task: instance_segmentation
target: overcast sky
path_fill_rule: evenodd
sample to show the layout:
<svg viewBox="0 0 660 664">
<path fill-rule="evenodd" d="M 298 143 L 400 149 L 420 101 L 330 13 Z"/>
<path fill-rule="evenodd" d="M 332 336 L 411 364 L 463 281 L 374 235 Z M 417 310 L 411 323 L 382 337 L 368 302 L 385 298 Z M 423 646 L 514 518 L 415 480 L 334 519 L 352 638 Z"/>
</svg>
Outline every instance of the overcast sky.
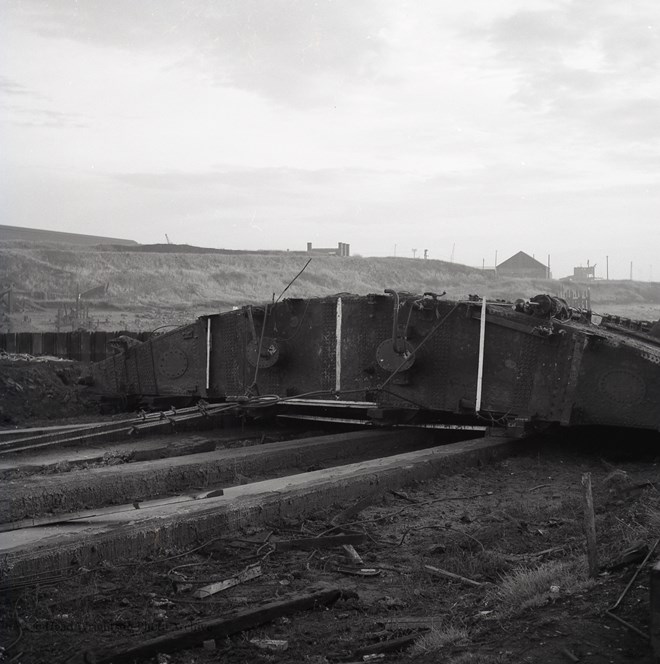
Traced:
<svg viewBox="0 0 660 664">
<path fill-rule="evenodd" d="M 410 0 L 0 0 L 0 223 L 130 238 L 146 243 L 166 241 L 229 248 L 304 249 L 308 240 L 321 247 L 347 241 L 361 255 L 416 255 L 428 248 L 430 258 L 450 259 L 473 265 L 491 265 L 522 249 L 545 263 L 550 253 L 554 276 L 565 276 L 576 265 L 597 264 L 597 275 L 605 277 L 605 257 L 609 254 L 610 278 L 627 278 L 633 260 L 635 278 L 660 280 L 660 7 L 658 0 Z"/>
</svg>

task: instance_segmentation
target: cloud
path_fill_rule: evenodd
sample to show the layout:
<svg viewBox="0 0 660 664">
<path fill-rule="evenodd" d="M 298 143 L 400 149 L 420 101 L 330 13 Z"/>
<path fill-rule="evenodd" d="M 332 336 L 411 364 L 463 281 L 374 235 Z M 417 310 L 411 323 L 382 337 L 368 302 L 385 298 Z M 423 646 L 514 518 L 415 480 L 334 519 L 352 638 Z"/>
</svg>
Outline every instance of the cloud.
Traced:
<svg viewBox="0 0 660 664">
<path fill-rule="evenodd" d="M 83 128 L 89 126 L 89 120 L 80 114 L 60 111 L 47 108 L 49 100 L 46 96 L 30 88 L 20 84 L 8 77 L 0 75 L 0 104 L 6 108 L 6 115 L 11 123 L 17 126 L 32 127 L 73 128 Z"/>
<path fill-rule="evenodd" d="M 39 128 L 44 127 L 60 129 L 65 128 L 83 129 L 91 126 L 90 121 L 83 116 L 78 114 L 61 112 L 52 110 L 22 107 L 13 106 L 13 110 L 18 112 L 19 116 L 10 120 L 12 123 L 18 126 L 31 127 Z"/>
<path fill-rule="evenodd" d="M 101 176 L 157 198 L 169 197 L 187 201 L 195 201 L 193 208 L 200 210 L 215 210 L 217 214 L 251 218 L 258 211 L 260 222 L 264 219 L 273 221 L 316 218 L 335 223 L 347 215 L 352 219 L 356 206 L 368 206 L 380 200 L 396 205 L 408 187 L 409 177 L 401 173 L 363 169 L 341 169 L 251 168 L 241 169 L 219 168 L 215 170 L 197 173 L 183 172 L 156 172 L 118 173 Z M 378 224 L 378 217 L 363 222 Z"/>
<path fill-rule="evenodd" d="M 233 247 L 300 246 L 305 238 L 320 244 L 349 241 L 363 253 L 391 253 L 394 244 L 431 248 L 432 255 L 447 254 L 456 240 L 461 258 L 477 265 L 491 246 L 557 254 L 620 241 L 623 231 L 639 238 L 640 255 L 657 244 L 657 233 L 647 220 L 657 219 L 660 89 L 657 0 L 636 0 L 634 5 L 606 0 L 474 0 L 465 4 L 396 0 L 185 0 L 4 0 L 6 40 L 0 40 L 0 70 L 6 121 L 59 130 L 11 128 L 2 158 L 9 174 L 23 167 L 23 179 L 2 194 L 12 201 L 15 223 L 33 225 L 38 217 L 57 227 L 130 236 L 149 242 L 166 230 L 179 241 Z M 58 128 L 87 126 L 85 130 L 65 132 Z M 68 175 L 63 182 L 53 178 L 55 171 Z"/>
<path fill-rule="evenodd" d="M 633 5 L 603 0 L 573 0 L 551 10 L 521 11 L 494 20 L 480 30 L 472 32 L 472 37 L 485 38 L 494 50 L 490 67 L 507 69 L 513 72 L 517 84 L 511 100 L 539 116 L 567 122 L 569 127 L 588 134 L 607 133 L 614 138 L 636 141 L 644 137 L 656 137 L 649 119 L 656 111 L 660 81 L 660 5 L 643 0 Z"/>
<path fill-rule="evenodd" d="M 330 0 L 226 0 L 220 3 L 209 0 L 183 4 L 175 0 L 113 0 L 89 0 L 74 4 L 65 1 L 45 3 L 34 1 L 11 4 L 15 19 L 21 21 L 24 27 L 48 38 L 65 39 L 123 49 L 146 49 L 163 53 L 179 52 L 178 67 L 205 68 L 208 77 L 216 83 L 254 91 L 285 104 L 327 104 L 338 89 L 352 86 L 371 77 L 383 43 L 379 36 L 381 11 L 376 0 L 357 3 L 337 3 Z"/>
<path fill-rule="evenodd" d="M 37 93 L 30 89 L 29 89 L 22 85 L 7 77 L 0 75 L 0 94 L 10 96 L 37 96 Z"/>
</svg>

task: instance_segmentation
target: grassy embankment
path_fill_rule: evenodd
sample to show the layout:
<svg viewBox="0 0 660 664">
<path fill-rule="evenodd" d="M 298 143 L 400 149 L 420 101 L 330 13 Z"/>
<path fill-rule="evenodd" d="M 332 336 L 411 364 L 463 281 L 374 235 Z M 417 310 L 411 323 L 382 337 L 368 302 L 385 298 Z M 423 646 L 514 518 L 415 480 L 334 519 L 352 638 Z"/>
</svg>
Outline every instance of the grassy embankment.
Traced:
<svg viewBox="0 0 660 664">
<path fill-rule="evenodd" d="M 70 299 L 77 287 L 83 290 L 102 283 L 109 283 L 108 301 L 119 307 L 187 307 L 222 309 L 250 302 L 264 301 L 281 292 L 307 261 L 305 254 L 237 254 L 173 253 L 171 246 L 168 253 L 75 248 L 70 249 L 57 245 L 38 246 L 19 243 L 0 243 L 0 283 L 13 282 L 17 289 L 27 291 L 48 291 L 52 299 Z M 441 261 L 400 258 L 360 258 L 314 257 L 312 262 L 286 294 L 295 297 L 322 296 L 342 292 L 364 294 L 390 288 L 414 292 L 447 291 L 448 297 L 463 297 L 470 293 L 500 298 L 528 297 L 541 292 L 560 293 L 561 283 L 553 280 L 497 278 L 493 274 L 465 266 Z M 657 318 L 660 314 L 660 283 L 605 281 L 591 284 L 592 300 L 595 309 L 645 318 Z"/>
</svg>

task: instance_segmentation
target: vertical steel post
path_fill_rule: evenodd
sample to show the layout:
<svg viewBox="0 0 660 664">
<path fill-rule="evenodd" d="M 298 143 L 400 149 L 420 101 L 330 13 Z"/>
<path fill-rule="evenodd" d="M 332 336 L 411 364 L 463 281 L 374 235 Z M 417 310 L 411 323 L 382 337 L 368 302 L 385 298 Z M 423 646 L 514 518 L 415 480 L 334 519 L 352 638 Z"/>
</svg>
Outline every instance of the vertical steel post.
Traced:
<svg viewBox="0 0 660 664">
<path fill-rule="evenodd" d="M 483 375 L 484 350 L 485 348 L 485 333 L 486 311 L 486 300 L 485 296 L 482 300 L 482 304 L 480 326 L 479 349 L 477 383 L 475 406 L 475 411 L 478 413 L 481 409 Z"/>
<path fill-rule="evenodd" d="M 336 392 L 339 392 L 341 388 L 341 361 L 342 339 L 342 298 L 338 296 L 336 306 L 336 360 L 335 383 L 335 388 Z"/>
<path fill-rule="evenodd" d="M 207 319 L 206 350 L 206 391 L 208 397 L 208 393 L 210 386 L 210 378 L 211 356 L 211 320 L 210 315 Z"/>
</svg>

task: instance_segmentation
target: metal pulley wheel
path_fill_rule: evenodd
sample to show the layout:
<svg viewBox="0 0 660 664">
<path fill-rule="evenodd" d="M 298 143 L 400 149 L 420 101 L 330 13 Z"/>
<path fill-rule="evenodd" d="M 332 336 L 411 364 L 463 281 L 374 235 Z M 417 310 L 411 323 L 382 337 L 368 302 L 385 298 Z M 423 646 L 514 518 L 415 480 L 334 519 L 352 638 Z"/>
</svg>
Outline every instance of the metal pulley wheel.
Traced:
<svg viewBox="0 0 660 664">
<path fill-rule="evenodd" d="M 271 367 L 276 364 L 280 356 L 280 347 L 278 343 L 275 339 L 268 337 L 264 337 L 261 341 L 261 352 L 259 352 L 259 341 L 253 341 L 248 344 L 246 353 L 247 361 L 252 367 L 267 368 Z"/>
<path fill-rule="evenodd" d="M 408 370 L 413 366 L 415 358 L 413 354 L 413 346 L 407 341 L 399 339 L 399 343 L 403 345 L 403 349 L 401 353 L 397 352 L 394 347 L 394 343 L 393 339 L 388 339 L 379 345 L 376 352 L 376 358 L 379 367 L 389 372 L 398 370 L 399 372 Z"/>
</svg>

